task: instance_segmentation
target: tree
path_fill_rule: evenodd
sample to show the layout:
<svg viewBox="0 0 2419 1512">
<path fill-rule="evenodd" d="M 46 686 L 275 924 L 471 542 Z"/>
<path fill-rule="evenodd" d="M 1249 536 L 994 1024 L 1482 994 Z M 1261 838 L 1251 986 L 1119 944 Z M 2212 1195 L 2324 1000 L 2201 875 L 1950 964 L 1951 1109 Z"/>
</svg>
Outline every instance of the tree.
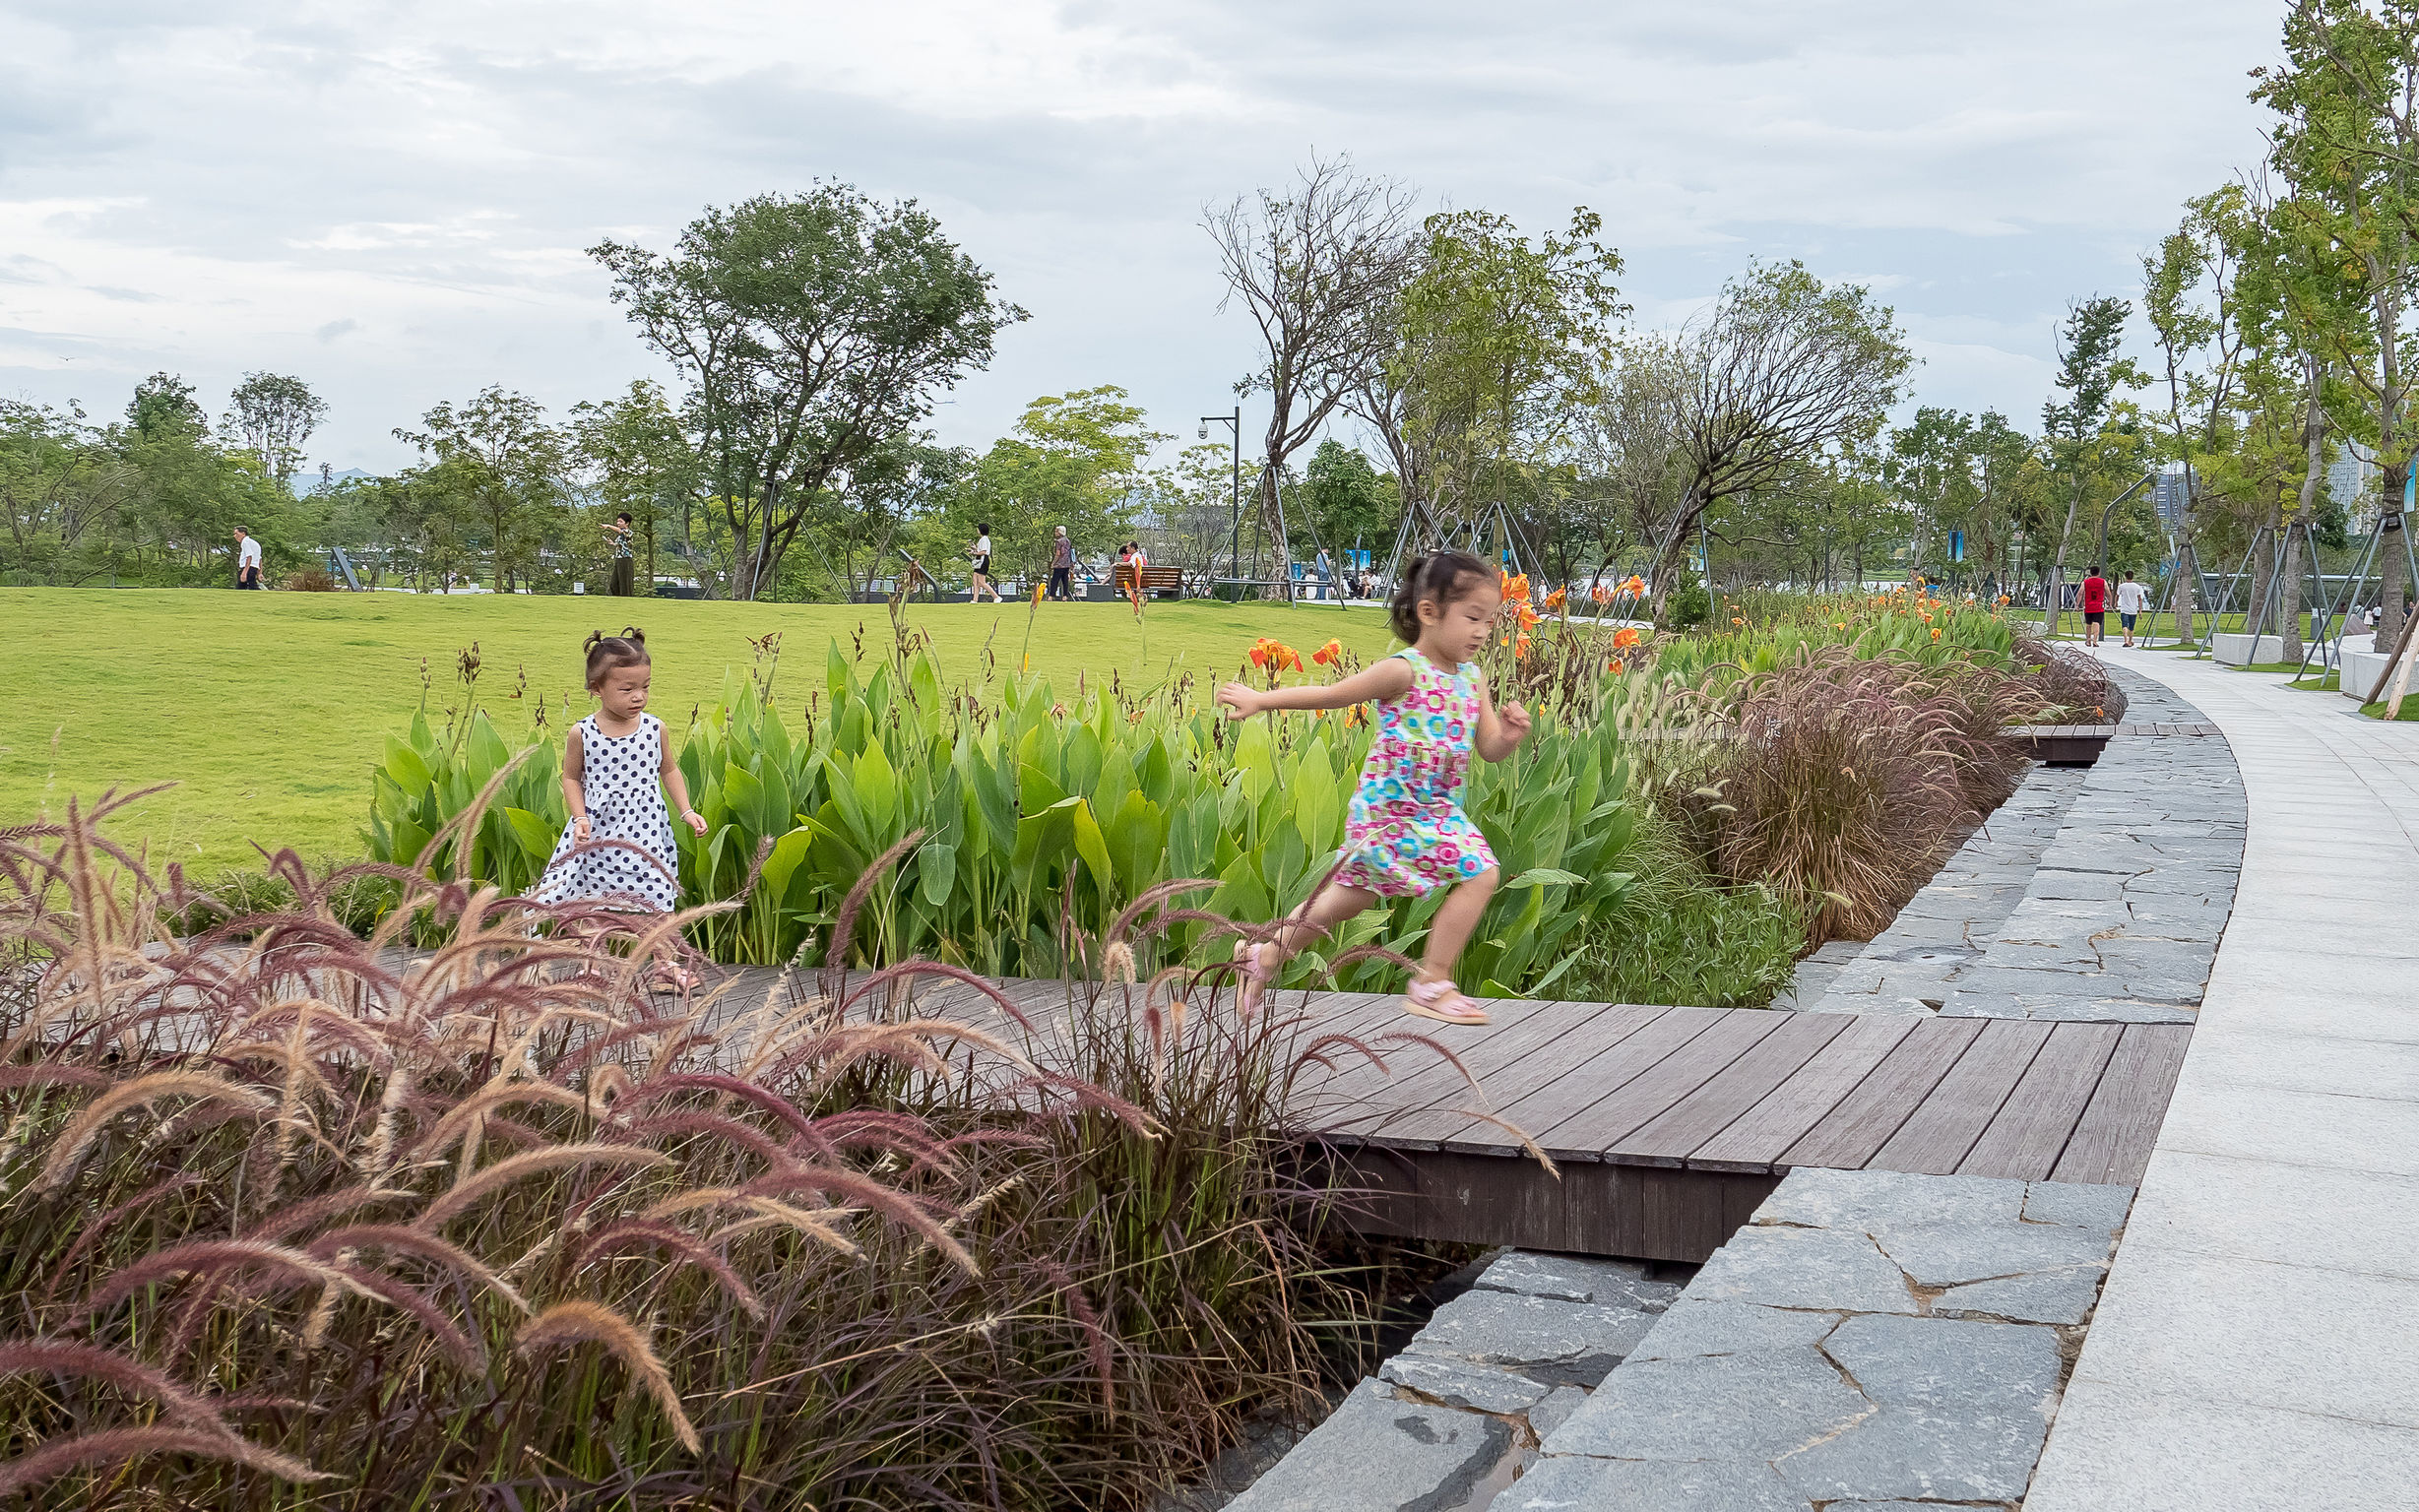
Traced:
<svg viewBox="0 0 2419 1512">
<path fill-rule="evenodd" d="M 2142 307 L 2159 346 L 2167 398 L 2167 459 L 2181 465 L 2186 497 L 2176 565 L 2175 603 L 2179 633 L 2191 638 L 2197 568 L 2196 539 L 2202 490 L 2198 460 L 2224 448 L 2246 347 L 2236 305 L 2237 251 L 2258 233 L 2257 218 L 2241 185 L 2231 185 L 2187 202 L 2184 220 L 2142 264 L 2144 279 Z"/>
<path fill-rule="evenodd" d="M 233 390 L 224 425 L 260 463 L 264 473 L 286 488 L 302 461 L 302 445 L 327 417 L 329 407 L 300 378 L 253 371 Z"/>
<path fill-rule="evenodd" d="M 2283 205 L 2300 223 L 2304 241 L 2333 248 L 2336 278 L 2356 288 L 2362 321 L 2323 320 L 2312 323 L 2328 346 L 2328 365 L 2362 398 L 2361 439 L 2373 447 L 2385 477 L 2381 500 L 2387 528 L 2397 532 L 2413 449 L 2402 337 L 2412 299 L 2419 231 L 2419 5 L 2410 0 L 2297 0 L 2284 25 L 2284 66 L 2255 70 L 2252 97 L 2273 110 L 2268 164 L 2293 187 Z M 2381 550 L 2380 645 L 2398 635 L 2407 591 L 2401 550 Z"/>
<path fill-rule="evenodd" d="M 200 432 L 207 426 L 206 416 L 194 397 L 194 388 L 177 376 L 160 370 L 138 384 L 126 411 L 128 425 L 144 440 L 156 439 L 175 431 Z"/>
<path fill-rule="evenodd" d="M 1171 437 L 1149 429 L 1143 410 L 1129 403 L 1125 389 L 1111 385 L 1031 401 L 1009 435 L 995 442 L 974 465 L 971 476 L 950 502 L 941 539 L 928 548 L 933 554 L 962 552 L 977 521 L 990 524 L 996 564 L 1007 571 L 1046 572 L 1052 526 L 1064 526 L 1081 553 L 1111 551 L 1131 530 L 1145 482 L 1143 464 L 1154 448 Z"/>
<path fill-rule="evenodd" d="M 1652 342 L 1643 359 L 1656 368 L 1669 364 L 1680 380 L 1674 399 L 1675 457 L 1683 478 L 1676 508 L 1651 542 L 1650 575 L 1659 603 L 1685 551 L 1687 537 L 1706 510 L 1721 500 L 1774 483 L 1790 467 L 1876 436 L 1913 359 L 1889 308 L 1877 304 L 1863 285 L 1843 284 L 1827 287 L 1794 260 L 1785 266 L 1757 264 L 1727 284 L 1709 313 L 1657 352 Z"/>
<path fill-rule="evenodd" d="M 1364 453 L 1330 437 L 1316 447 L 1298 491 L 1304 517 L 1316 543 L 1341 551 L 1356 546 L 1383 548 L 1382 537 L 1393 532 L 1398 504 L 1390 479 L 1381 475 Z"/>
<path fill-rule="evenodd" d="M 2065 513 L 2055 552 L 2046 565 L 2053 615 L 2058 585 L 2091 472 L 2087 455 L 2110 415 L 2110 404 L 2120 387 L 2141 387 L 2146 381 L 2131 361 L 2120 356 L 2125 323 L 2131 315 L 2131 302 L 2114 296 L 2096 296 L 2071 303 L 2058 343 L 2059 370 L 2054 382 L 2067 398 L 2045 401 L 2043 412 L 2044 440 L 2069 486 Z"/>
<path fill-rule="evenodd" d="M 528 397 L 493 384 L 459 409 L 443 401 L 422 415 L 423 431 L 394 430 L 396 438 L 414 444 L 431 463 L 422 473 L 423 484 L 457 501 L 461 509 L 484 531 L 495 592 L 507 593 L 530 582 L 549 539 L 558 539 L 567 493 L 569 442 L 561 432 L 543 422 L 543 408 Z"/>
<path fill-rule="evenodd" d="M 671 255 L 607 240 L 589 250 L 613 276 L 613 298 L 690 386 L 681 409 L 705 487 L 728 532 L 728 579 L 732 597 L 751 599 L 777 574 L 783 554 L 859 463 L 928 416 L 935 395 L 989 364 L 998 333 L 1026 313 L 994 296 L 991 276 L 942 235 L 938 222 L 912 201 L 879 205 L 846 184 L 819 184 L 803 195 L 765 195 L 727 209 L 711 208 L 685 229 Z"/>
<path fill-rule="evenodd" d="M 1220 208 L 1204 207 L 1203 225 L 1218 245 L 1228 292 L 1219 308 L 1240 302 L 1256 327 L 1266 355 L 1254 372 L 1238 385 L 1238 394 L 1266 393 L 1270 404 L 1256 489 L 1256 518 L 1272 549 L 1284 549 L 1279 485 L 1291 458 L 1321 431 L 1340 405 L 1364 384 L 1389 341 L 1386 319 L 1410 265 L 1412 246 L 1406 227 L 1412 195 L 1395 181 L 1360 177 L 1345 158 L 1313 158 L 1287 194 L 1262 189 Z"/>
<path fill-rule="evenodd" d="M 643 593 L 652 593 L 664 533 L 670 528 L 683 562 L 687 560 L 689 516 L 698 501 L 697 452 L 659 384 L 641 378 L 615 399 L 575 405 L 572 414 L 573 450 L 586 475 L 587 493 L 596 500 L 594 530 L 582 532 L 575 554 L 584 559 L 605 554 L 604 526 L 620 514 L 629 513 L 644 552 Z"/>
<path fill-rule="evenodd" d="M 1623 269 L 1620 255 L 1597 241 L 1601 219 L 1583 207 L 1574 211 L 1566 234 L 1549 234 L 1533 246 L 1504 217 L 1482 211 L 1441 212 L 1426 221 L 1417 262 L 1393 306 L 1394 336 L 1384 355 L 1386 401 L 1369 409 L 1373 422 L 1399 433 L 1389 444 L 1415 460 L 1409 465 L 1422 483 L 1413 516 L 1447 537 L 1463 536 L 1485 504 L 1507 502 L 1514 474 L 1539 469 L 1566 441 L 1572 416 L 1585 413 L 1619 322 L 1628 312 L 1612 281 Z"/>
</svg>

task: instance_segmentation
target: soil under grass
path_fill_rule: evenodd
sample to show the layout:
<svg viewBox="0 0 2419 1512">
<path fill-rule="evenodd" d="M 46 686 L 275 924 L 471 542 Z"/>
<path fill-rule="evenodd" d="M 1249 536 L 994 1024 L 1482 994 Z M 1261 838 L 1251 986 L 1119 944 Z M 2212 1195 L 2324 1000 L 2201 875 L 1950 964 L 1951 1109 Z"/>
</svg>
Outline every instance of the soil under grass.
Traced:
<svg viewBox="0 0 2419 1512">
<path fill-rule="evenodd" d="M 252 843 L 295 849 L 311 859 L 358 855 L 371 763 L 421 703 L 423 658 L 431 712 L 462 704 L 457 653 L 477 642 L 482 663 L 477 697 L 509 737 L 527 731 L 541 699 L 548 725 L 561 730 L 587 710 L 579 646 L 589 632 L 634 621 L 647 631 L 656 662 L 651 707 L 675 730 L 756 662 L 750 638 L 782 635 L 775 700 L 791 708 L 821 687 L 830 643 L 879 658 L 892 640 L 885 607 L 534 597 L 0 589 L 0 632 L 16 669 L 0 723 L 0 826 L 63 813 L 68 796 L 173 780 L 180 786 L 150 799 L 112 831 L 122 842 L 149 841 L 156 864 L 180 861 L 199 875 L 259 864 Z M 1194 602 L 1153 602 L 1142 625 L 1123 603 L 927 604 L 908 611 L 951 679 L 1005 681 L 1025 655 L 1029 612 L 1031 667 L 1071 699 L 1078 675 L 1149 687 L 1190 674 L 1199 695 L 1235 672 L 1255 637 L 1276 636 L 1306 654 L 1333 637 L 1367 661 L 1393 644 L 1376 609 Z"/>
</svg>

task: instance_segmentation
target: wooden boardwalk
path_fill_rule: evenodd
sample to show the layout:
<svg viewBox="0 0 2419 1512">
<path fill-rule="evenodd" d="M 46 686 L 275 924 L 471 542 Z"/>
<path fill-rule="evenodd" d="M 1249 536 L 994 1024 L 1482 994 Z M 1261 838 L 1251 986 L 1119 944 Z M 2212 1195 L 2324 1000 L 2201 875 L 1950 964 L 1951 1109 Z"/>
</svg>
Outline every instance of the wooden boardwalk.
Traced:
<svg viewBox="0 0 2419 1512">
<path fill-rule="evenodd" d="M 1496 1021 L 1486 1029 L 1444 1026 L 1403 1015 L 1396 994 L 1273 993 L 1270 1010 L 1302 1047 L 1323 1035 L 1344 1035 L 1378 1049 L 1383 1067 L 1355 1054 L 1305 1068 L 1287 1106 L 1291 1122 L 1324 1147 L 1337 1182 L 1366 1191 L 1366 1226 L 1374 1231 L 1646 1258 L 1699 1260 L 1718 1246 L 1791 1167 L 1817 1166 L 2132 1185 L 2139 1181 L 2184 1057 L 2191 1026 L 1657 1007 L 1559 1001 L 1491 1003 Z M 1018 1037 L 1017 1027 L 978 993 L 953 985 L 920 990 L 915 1009 Z M 1080 985 L 1022 979 L 1001 984 L 1047 1041 Z M 1424 1034 L 1451 1047 L 1469 1076 L 1420 1046 L 1382 1037 Z M 1560 1167 L 1551 1173 L 1523 1146 L 1524 1134 Z"/>
</svg>

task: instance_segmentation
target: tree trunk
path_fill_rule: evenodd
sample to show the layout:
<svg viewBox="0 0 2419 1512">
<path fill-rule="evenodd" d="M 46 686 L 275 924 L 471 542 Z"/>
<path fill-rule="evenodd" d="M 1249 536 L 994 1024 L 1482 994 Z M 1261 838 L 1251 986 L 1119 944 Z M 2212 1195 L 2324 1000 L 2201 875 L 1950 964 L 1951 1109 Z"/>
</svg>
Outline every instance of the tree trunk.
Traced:
<svg viewBox="0 0 2419 1512">
<path fill-rule="evenodd" d="M 2267 535 L 2256 538 L 2250 561 L 2250 592 L 2244 606 L 2244 633 L 2257 636 L 2266 630 L 2266 611 L 2272 574 L 2271 568 L 2277 543 L 2274 530 L 2281 516 L 2281 504 L 2272 504 L 2266 522 Z"/>
<path fill-rule="evenodd" d="M 2290 528 L 2284 541 L 2282 580 L 2278 587 L 2281 661 L 2298 663 L 2304 654 L 2299 618 L 2301 607 L 2300 585 L 2302 531 Z"/>
<path fill-rule="evenodd" d="M 2375 646 L 2389 650 L 2400 634 L 2407 591 L 2403 532 L 2407 524 L 2401 509 L 2408 462 L 2388 464 L 2384 476 L 2382 531 L 2379 536 L 2379 612 Z"/>
</svg>

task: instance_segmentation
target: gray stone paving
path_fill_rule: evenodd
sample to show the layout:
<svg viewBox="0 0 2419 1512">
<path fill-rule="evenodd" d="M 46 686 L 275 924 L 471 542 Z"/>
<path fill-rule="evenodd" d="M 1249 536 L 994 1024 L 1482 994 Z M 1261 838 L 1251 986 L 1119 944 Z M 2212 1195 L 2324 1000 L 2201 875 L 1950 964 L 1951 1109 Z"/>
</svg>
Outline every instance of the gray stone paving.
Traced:
<svg viewBox="0 0 2419 1512">
<path fill-rule="evenodd" d="M 1543 1436 L 1540 1454 L 1491 1505 L 1497 1512 L 1786 1512 L 1918 1503 L 2011 1509 L 2021 1501 L 2059 1401 L 2065 1363 L 2089 1316 L 2126 1213 L 2131 1189 L 1864 1171 L 1800 1170 L 1791 1174 L 1581 1407 Z"/>
<path fill-rule="evenodd" d="M 1656 1280 L 1639 1264 L 1507 1250 L 1494 1259 L 1468 1292 L 1441 1306 L 1409 1345 L 1228 1508 L 1230 1512 L 1441 1512 L 1488 1503 L 1496 1487 L 1535 1455 L 1538 1442 L 1569 1419 L 1681 1294 L 1679 1284 Z"/>
<path fill-rule="evenodd" d="M 2113 741 L 2092 769 L 2034 768 L 2013 796 L 1953 856 L 1883 932 L 1860 950 L 1817 952 L 1786 1005 L 1824 1011 L 2124 1022 L 2193 1022 L 2234 897 L 2247 819 L 2242 786 L 2226 741 L 2212 737 L 2125 735 Z M 2129 720 L 2143 723 L 2200 723 L 2199 710 L 2137 674 L 2111 668 L 2129 694 Z"/>
</svg>

